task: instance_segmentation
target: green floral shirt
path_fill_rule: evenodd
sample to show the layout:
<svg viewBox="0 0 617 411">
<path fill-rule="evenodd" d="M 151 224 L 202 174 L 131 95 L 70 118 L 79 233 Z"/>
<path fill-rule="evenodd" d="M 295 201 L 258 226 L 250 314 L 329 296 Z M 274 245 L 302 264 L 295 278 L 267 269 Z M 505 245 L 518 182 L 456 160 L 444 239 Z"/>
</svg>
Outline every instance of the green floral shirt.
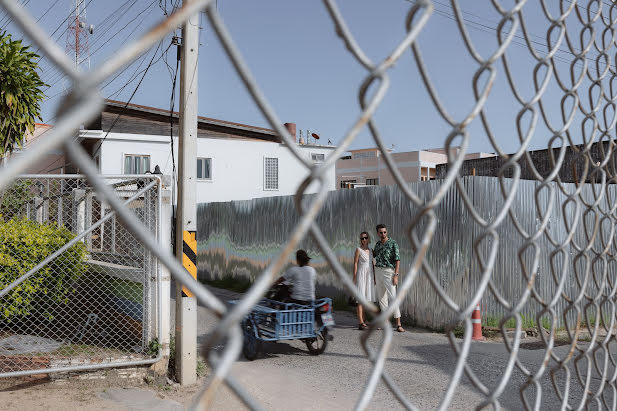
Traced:
<svg viewBox="0 0 617 411">
<path fill-rule="evenodd" d="M 399 247 L 393 239 L 389 238 L 384 245 L 380 240 L 375 245 L 373 252 L 376 262 L 376 267 L 389 268 L 395 268 L 396 261 L 400 261 Z"/>
</svg>

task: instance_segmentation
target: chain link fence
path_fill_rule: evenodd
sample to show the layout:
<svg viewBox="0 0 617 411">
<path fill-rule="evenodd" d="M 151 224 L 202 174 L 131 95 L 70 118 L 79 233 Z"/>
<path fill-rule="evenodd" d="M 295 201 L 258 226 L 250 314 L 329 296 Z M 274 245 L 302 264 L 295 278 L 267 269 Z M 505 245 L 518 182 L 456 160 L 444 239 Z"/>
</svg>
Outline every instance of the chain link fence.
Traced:
<svg viewBox="0 0 617 411">
<path fill-rule="evenodd" d="M 450 1 L 449 6 L 463 45 L 460 52 L 466 54 L 474 71 L 466 83 L 473 88 L 473 100 L 467 104 L 445 100 L 423 55 L 421 35 L 436 14 L 436 0 L 411 1 L 399 41 L 383 61 L 372 61 L 354 37 L 334 0 L 323 2 L 342 43 L 341 52 L 347 50 L 367 75 L 359 89 L 361 113 L 350 125 L 333 154 L 317 167 L 304 159 L 259 88 L 217 12 L 214 0 L 190 1 L 136 41 L 128 44 L 91 72 L 81 73 L 15 0 L 0 0 L 2 5 L 25 32 L 74 84 L 54 127 L 38 145 L 9 161 L 0 171 L 0 192 L 7 192 L 29 166 L 52 148 L 63 146 L 75 165 L 81 168 L 106 213 L 110 209 L 134 238 L 169 268 L 175 279 L 188 287 L 205 306 L 222 318 L 206 339 L 204 349 L 213 371 L 197 401 L 206 407 L 221 384 L 226 384 L 249 408 L 260 407 L 228 372 L 241 350 L 242 336 L 238 323 L 267 290 L 301 240 L 310 235 L 340 283 L 374 314 L 377 308 L 357 294 L 346 270 L 341 266 L 315 219 L 327 196 L 324 174 L 367 126 L 401 192 L 414 210 L 404 222 L 413 260 L 400 285 L 396 303 L 377 316 L 360 340 L 373 367 L 356 408 L 366 409 L 378 382 L 382 380 L 405 408 L 415 409 L 413 398 L 406 398 L 384 368 L 393 332 L 385 326 L 382 345 L 376 351 L 367 342 L 369 336 L 388 319 L 415 286 L 419 277 L 425 278 L 451 313 L 452 325 L 462 323 L 465 330 L 461 341 L 450 330 L 449 337 L 457 360 L 447 388 L 441 395 L 440 410 L 448 407 L 464 373 L 485 399 L 479 406 L 499 406 L 499 398 L 516 368 L 525 376 L 519 390 L 524 408 L 543 408 L 541 379 L 550 374 L 561 408 L 615 408 L 616 391 L 614 350 L 615 300 L 615 198 L 607 189 L 617 178 L 611 160 L 614 156 L 615 110 L 615 2 L 607 0 L 516 1 L 512 2 L 486 1 L 486 6 L 498 19 L 496 28 L 488 28 L 496 42 L 481 54 L 468 30 L 469 21 L 457 0 Z M 114 194 L 116 190 L 100 177 L 89 154 L 71 141 L 80 124 L 87 124 L 100 112 L 102 104 L 98 91 L 103 82 L 200 10 L 204 11 L 237 72 L 265 117 L 310 176 L 298 186 L 296 204 L 299 219 L 276 258 L 263 270 L 243 299 L 230 309 L 191 278 L 169 252 L 158 245 L 141 219 Z M 396 168 L 373 117 L 390 87 L 389 70 L 410 49 L 428 97 L 415 96 L 414 104 L 431 105 L 446 126 L 442 141 L 449 158 L 449 169 L 439 188 L 426 200 L 418 196 Z M 521 308 L 532 299 L 539 305 L 535 318 L 538 327 L 549 317 L 549 334 L 544 336 L 543 365 L 529 370 L 517 361 L 521 338 L 503 337 L 510 358 L 501 378 L 489 387 L 478 378 L 468 362 L 472 333 L 471 312 L 485 295 L 495 299 L 505 313 L 499 327 L 511 320 L 517 332 L 522 329 Z M 434 210 L 453 186 L 462 206 L 471 217 L 478 231 L 469 250 L 479 267 L 477 288 L 461 303 L 452 299 L 425 258 L 439 224 Z M 459 173 L 472 138 L 469 128 L 477 125 L 504 163 L 495 173 L 501 183 L 494 195 L 500 210 L 491 216 L 483 215 L 467 191 Z M 492 278 L 500 249 L 509 245 L 499 236 L 498 226 L 511 221 L 522 244 L 518 246 L 519 263 L 516 273 L 526 284 L 524 292 L 509 301 Z M 490 96 L 497 93 L 496 79 L 507 79 L 500 88 L 516 101 L 509 112 L 516 147 L 510 155 L 503 148 L 488 113 Z M 520 161 L 525 161 L 538 183 L 530 200 L 539 223 L 528 228 L 518 224 L 514 200 L 519 188 Z M 550 275 L 556 286 L 550 295 L 542 295 L 536 287 L 541 238 L 549 239 Z M 574 158 L 582 167 L 573 187 L 565 187 L 559 177 L 568 144 L 575 151 Z M 533 139 L 545 139 L 552 152 L 542 174 L 527 152 Z M 561 358 L 554 352 L 556 317 L 563 316 L 571 350 Z M 80 327 L 57 338 L 85 344 L 92 325 L 83 309 Z M 33 222 L 40 214 L 59 215 L 56 205 L 41 206 L 34 198 L 22 212 Z M 556 201 L 564 212 L 559 217 L 567 236 L 554 239 L 547 229 Z M 105 229 L 84 239 L 85 247 L 104 247 L 109 231 Z M 514 47 L 522 47 L 531 63 L 528 71 L 520 68 L 519 61 L 508 54 Z M 577 293 L 564 292 L 566 273 L 574 273 L 579 284 Z M 127 263 L 100 259 L 97 268 L 111 278 L 112 267 Z M 301 195 L 311 182 L 322 183 L 320 192 L 303 202 Z M 535 20 L 542 19 L 531 33 L 526 11 L 536 4 Z M 600 158 L 590 155 L 591 146 L 601 141 L 607 145 Z M 572 399 L 569 395 L 571 384 L 583 387 L 584 395 Z M 140 345 L 128 330 L 123 334 L 126 347 Z M 585 326 L 592 338 L 583 344 L 576 338 Z M 42 321 L 60 321 L 49 303 L 42 306 L 52 314 Z M 592 201 L 581 197 L 582 188 L 591 184 Z M 581 224 L 585 230 L 583 240 L 574 239 L 572 234 Z M 592 323 L 587 315 L 590 309 L 603 313 Z M 556 375 L 568 375 L 567 383 L 557 383 Z M 213 350 L 222 340 L 228 341 L 221 352 Z M 567 313 L 575 313 L 576 321 L 567 321 Z M 60 324 L 50 329 L 60 332 L 67 328 Z M 549 103 L 549 96 L 557 96 L 558 104 Z M 549 115 L 557 107 L 557 117 Z"/>
<path fill-rule="evenodd" d="M 117 218 L 105 200 L 95 193 L 84 177 L 71 175 L 53 176 L 32 175 L 18 178 L 0 197 L 0 377 L 116 366 L 156 361 L 158 350 L 150 341 L 160 341 L 159 283 L 158 265 L 149 252 Z M 139 177 L 106 178 L 105 182 L 152 236 L 158 236 L 160 184 L 157 177 Z"/>
</svg>

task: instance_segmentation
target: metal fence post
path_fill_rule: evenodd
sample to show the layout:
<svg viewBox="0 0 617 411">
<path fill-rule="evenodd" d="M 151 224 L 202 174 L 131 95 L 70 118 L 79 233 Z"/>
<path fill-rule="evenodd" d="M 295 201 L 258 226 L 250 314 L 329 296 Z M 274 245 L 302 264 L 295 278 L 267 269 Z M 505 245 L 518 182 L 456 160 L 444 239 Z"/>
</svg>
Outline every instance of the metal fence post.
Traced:
<svg viewBox="0 0 617 411">
<path fill-rule="evenodd" d="M 160 361 L 153 366 L 155 372 L 164 375 L 167 371 L 170 349 L 171 327 L 171 277 L 169 269 L 163 264 L 157 263 L 157 273 L 160 278 L 158 283 L 159 305 L 157 308 L 161 323 L 159 333 L 162 337 L 160 343 L 162 347 L 162 357 Z M 159 240 L 161 248 L 171 249 L 172 245 L 171 241 L 172 227 L 172 212 L 173 208 L 171 186 L 171 176 L 162 176 L 162 190 L 157 194 L 161 197 L 160 206 L 160 225 Z M 158 323 L 156 326 L 158 331 Z"/>
<path fill-rule="evenodd" d="M 34 208 L 34 220 L 39 223 L 43 223 L 44 222 L 43 209 L 43 198 L 39 196 L 35 196 L 33 200 Z"/>
<path fill-rule="evenodd" d="M 72 189 L 72 201 L 71 224 L 71 231 L 76 234 L 84 231 L 86 222 L 86 213 L 85 190 L 83 189 Z"/>
<path fill-rule="evenodd" d="M 92 226 L 92 220 L 93 212 L 92 208 L 93 204 L 93 192 L 90 190 L 86 193 L 85 200 L 84 226 L 83 231 L 88 227 Z M 85 238 L 88 251 L 92 251 L 92 234 L 91 232 Z"/>
</svg>

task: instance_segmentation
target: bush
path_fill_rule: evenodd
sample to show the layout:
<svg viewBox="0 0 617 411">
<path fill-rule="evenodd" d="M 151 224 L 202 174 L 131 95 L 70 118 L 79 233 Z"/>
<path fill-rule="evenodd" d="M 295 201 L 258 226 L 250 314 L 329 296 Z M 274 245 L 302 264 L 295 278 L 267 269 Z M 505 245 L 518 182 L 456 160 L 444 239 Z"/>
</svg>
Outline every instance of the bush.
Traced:
<svg viewBox="0 0 617 411">
<path fill-rule="evenodd" d="M 8 322 L 28 315 L 36 311 L 51 320 L 50 307 L 55 304 L 64 304 L 68 302 L 68 295 L 75 292 L 74 283 L 87 269 L 85 262 L 86 248 L 83 243 L 78 242 L 19 285 L 0 300 L 0 321 Z M 75 237 L 68 229 L 50 224 L 42 224 L 25 219 L 14 219 L 4 222 L 0 220 L 0 290 L 5 288 Z"/>
</svg>

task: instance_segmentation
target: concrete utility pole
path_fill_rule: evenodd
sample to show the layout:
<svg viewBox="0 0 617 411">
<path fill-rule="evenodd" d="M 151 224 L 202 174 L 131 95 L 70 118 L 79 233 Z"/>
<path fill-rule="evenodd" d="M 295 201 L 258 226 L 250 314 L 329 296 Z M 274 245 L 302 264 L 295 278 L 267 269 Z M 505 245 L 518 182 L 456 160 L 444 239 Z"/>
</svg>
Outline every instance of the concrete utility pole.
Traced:
<svg viewBox="0 0 617 411">
<path fill-rule="evenodd" d="M 199 16 L 197 12 L 182 28 L 180 91 L 178 182 L 178 196 L 176 230 L 176 255 L 190 274 L 195 278 L 197 273 L 196 244 L 196 192 L 197 162 L 196 158 L 197 146 L 197 111 L 198 101 L 197 97 L 199 30 Z M 180 284 L 176 282 L 176 322 L 175 341 L 176 357 L 175 361 L 176 375 L 181 385 L 196 384 L 196 366 L 197 362 L 196 341 L 197 304 L 195 296 Z M 187 3 L 194 0 L 183 0 Z"/>
</svg>

